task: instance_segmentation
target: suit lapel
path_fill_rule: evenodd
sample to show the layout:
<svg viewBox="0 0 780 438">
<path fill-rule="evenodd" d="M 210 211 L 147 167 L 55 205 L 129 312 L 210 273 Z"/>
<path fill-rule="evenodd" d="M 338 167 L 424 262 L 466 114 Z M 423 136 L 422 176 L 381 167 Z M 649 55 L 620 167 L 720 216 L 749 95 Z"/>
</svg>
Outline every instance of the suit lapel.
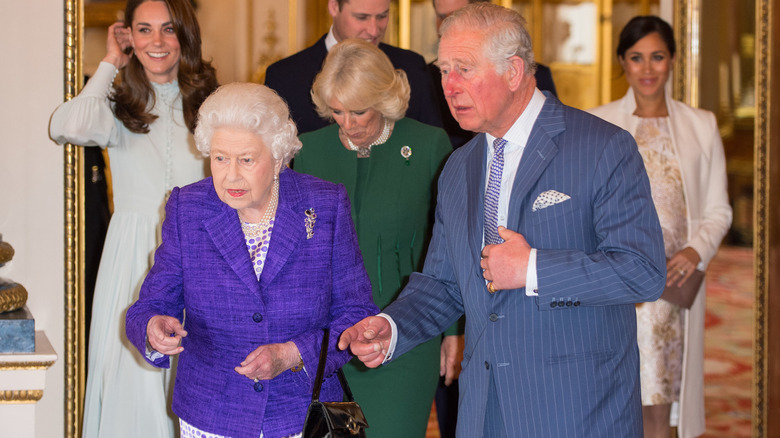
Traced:
<svg viewBox="0 0 780 438">
<path fill-rule="evenodd" d="M 559 101 L 548 94 L 545 103 L 533 127 L 521 159 L 515 179 L 513 183 L 509 208 L 508 225 L 510 229 L 518 230 L 521 214 L 525 209 L 523 204 L 527 199 L 527 195 L 558 151 L 558 147 L 553 138 L 565 130 L 562 106 Z"/>
<path fill-rule="evenodd" d="M 487 153 L 486 138 L 485 134 L 479 134 L 471 141 L 475 143 L 469 154 L 471 155 L 466 160 L 467 209 L 468 227 L 469 233 L 468 238 L 472 253 L 476 259 L 474 266 L 479 267 L 479 259 L 482 247 L 484 222 L 484 204 L 485 178 L 486 157 Z"/>
<path fill-rule="evenodd" d="M 240 221 L 235 210 L 217 199 L 220 205 L 220 212 L 212 218 L 204 220 L 204 227 L 223 258 L 251 292 L 259 295 L 259 288 L 246 245 L 245 238 L 240 226 Z"/>
<path fill-rule="evenodd" d="M 306 236 L 304 210 L 310 206 L 299 206 L 301 195 L 293 171 L 285 168 L 280 174 L 279 202 L 272 232 L 266 260 L 260 278 L 260 289 L 264 291 L 281 270 L 301 240 Z"/>
</svg>

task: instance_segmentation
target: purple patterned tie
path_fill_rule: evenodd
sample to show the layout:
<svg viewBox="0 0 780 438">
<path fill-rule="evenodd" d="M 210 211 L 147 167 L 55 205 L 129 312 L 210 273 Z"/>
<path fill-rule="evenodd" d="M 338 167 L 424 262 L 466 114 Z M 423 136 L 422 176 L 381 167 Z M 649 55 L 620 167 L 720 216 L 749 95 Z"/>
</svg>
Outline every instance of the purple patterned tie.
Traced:
<svg viewBox="0 0 780 438">
<path fill-rule="evenodd" d="M 497 231 L 498 223 L 498 209 L 501 181 L 504 162 L 504 148 L 507 141 L 501 138 L 494 139 L 494 153 L 490 168 L 488 183 L 485 195 L 484 210 L 484 241 L 485 245 L 502 243 L 504 241 L 499 236 Z"/>
</svg>

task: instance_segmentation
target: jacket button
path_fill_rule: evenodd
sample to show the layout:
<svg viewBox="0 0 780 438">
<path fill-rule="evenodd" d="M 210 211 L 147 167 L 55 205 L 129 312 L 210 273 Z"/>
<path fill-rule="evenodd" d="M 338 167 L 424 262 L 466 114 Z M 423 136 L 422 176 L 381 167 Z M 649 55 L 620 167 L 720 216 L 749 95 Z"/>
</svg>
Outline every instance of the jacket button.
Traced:
<svg viewBox="0 0 780 438">
<path fill-rule="evenodd" d="M 561 300 L 558 301 L 558 306 L 560 307 L 564 307 L 565 305 L 565 301 Z"/>
<path fill-rule="evenodd" d="M 550 302 L 550 307 L 553 308 L 555 308 L 557 306 L 557 302 L 553 301 Z"/>
<path fill-rule="evenodd" d="M 579 302 L 578 300 L 573 303 L 573 304 L 575 307 L 580 306 L 580 300 Z"/>
<path fill-rule="evenodd" d="M 570 300 L 569 299 L 566 303 L 566 306 L 569 307 L 573 305 L 573 302 Z"/>
<path fill-rule="evenodd" d="M 257 323 L 261 322 L 263 319 L 263 318 L 262 314 L 258 313 L 254 313 L 252 317 L 253 321 Z"/>
<path fill-rule="evenodd" d="M 494 313 L 491 313 L 489 316 L 489 320 L 492 322 L 494 322 L 498 320 L 498 315 Z"/>
<path fill-rule="evenodd" d="M 488 370 L 490 369 L 490 366 L 488 362 L 486 360 L 484 364 L 485 365 L 485 369 Z"/>
<path fill-rule="evenodd" d="M 256 392 L 260 392 L 263 391 L 263 386 L 261 382 L 255 382 L 254 385 L 254 389 Z"/>
</svg>

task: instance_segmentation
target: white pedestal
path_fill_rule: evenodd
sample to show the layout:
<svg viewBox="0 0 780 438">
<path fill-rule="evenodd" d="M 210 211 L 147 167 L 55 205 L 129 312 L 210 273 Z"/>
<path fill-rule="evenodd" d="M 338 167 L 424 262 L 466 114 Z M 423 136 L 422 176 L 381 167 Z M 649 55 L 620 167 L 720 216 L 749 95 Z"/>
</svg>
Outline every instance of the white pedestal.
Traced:
<svg viewBox="0 0 780 438">
<path fill-rule="evenodd" d="M 35 404 L 42 398 L 45 385 L 45 372 L 56 361 L 57 356 L 47 337 L 43 331 L 35 331 L 35 338 L 36 345 L 34 353 L 12 353 L 0 354 L 0 421 L 3 431 L 1 435 L 18 438 L 35 438 Z"/>
</svg>

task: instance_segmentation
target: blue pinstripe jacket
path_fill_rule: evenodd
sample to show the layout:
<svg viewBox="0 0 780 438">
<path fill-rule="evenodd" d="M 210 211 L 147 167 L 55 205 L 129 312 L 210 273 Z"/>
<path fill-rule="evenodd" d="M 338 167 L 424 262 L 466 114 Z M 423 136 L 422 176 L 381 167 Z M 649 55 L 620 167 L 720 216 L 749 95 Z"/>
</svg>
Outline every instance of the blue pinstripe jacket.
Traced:
<svg viewBox="0 0 780 438">
<path fill-rule="evenodd" d="M 656 300 L 664 290 L 665 261 L 662 237 L 642 159 L 630 133 L 586 113 L 566 106 L 547 93 L 547 99 L 531 133 L 512 188 L 507 227 L 522 234 L 537 251 L 538 297 L 527 297 L 523 290 L 504 290 L 492 295 L 486 290 L 479 263 L 483 224 L 483 202 L 487 144 L 483 133 L 453 153 L 441 175 L 435 226 L 423 273 L 414 275 L 398 300 L 385 310 L 399 325 L 396 356 L 440 332 L 465 312 L 466 318 L 465 343 L 457 433 L 460 438 L 482 436 L 483 430 L 504 431 L 508 437 L 640 437 L 642 432 L 635 303 Z M 491 376 L 505 424 L 483 425 Z M 532 212 L 533 200 L 549 189 L 569 195 L 570 200 Z"/>
</svg>

